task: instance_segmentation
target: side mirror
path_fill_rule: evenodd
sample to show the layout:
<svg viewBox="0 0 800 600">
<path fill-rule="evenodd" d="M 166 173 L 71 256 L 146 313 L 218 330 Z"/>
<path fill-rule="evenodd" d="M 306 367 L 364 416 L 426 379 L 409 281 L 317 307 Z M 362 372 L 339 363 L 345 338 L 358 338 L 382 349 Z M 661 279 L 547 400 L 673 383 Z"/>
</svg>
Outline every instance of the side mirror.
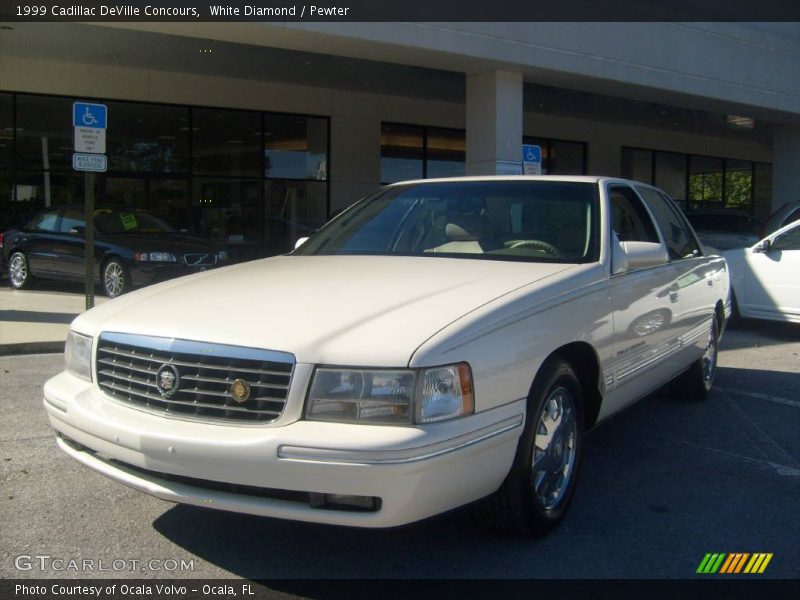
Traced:
<svg viewBox="0 0 800 600">
<path fill-rule="evenodd" d="M 300 237 L 296 242 L 294 247 L 295 251 L 297 249 L 305 243 L 309 238 L 310 237 Z"/>
<path fill-rule="evenodd" d="M 765 239 L 758 243 L 753 249 L 754 252 L 759 253 L 769 253 L 771 249 L 772 245 L 769 239 Z"/>
<path fill-rule="evenodd" d="M 662 244 L 648 242 L 630 241 L 614 244 L 613 251 L 613 274 L 623 273 L 637 269 L 651 267 L 666 264 L 669 259 L 666 249 Z"/>
</svg>

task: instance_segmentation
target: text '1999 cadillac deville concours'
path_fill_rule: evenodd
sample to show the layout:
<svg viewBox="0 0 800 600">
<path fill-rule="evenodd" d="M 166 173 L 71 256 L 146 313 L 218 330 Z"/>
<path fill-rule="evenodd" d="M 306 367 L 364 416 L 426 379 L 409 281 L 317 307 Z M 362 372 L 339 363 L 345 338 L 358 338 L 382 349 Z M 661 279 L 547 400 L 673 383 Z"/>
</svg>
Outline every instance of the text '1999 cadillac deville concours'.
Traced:
<svg viewBox="0 0 800 600">
<path fill-rule="evenodd" d="M 718 344 L 730 310 L 729 277 L 723 257 L 707 255 L 684 217 L 663 192 L 645 184 L 608 177 L 486 177 L 414 181 L 391 185 L 348 208 L 289 254 L 203 272 L 135 291 L 82 314 L 72 323 L 66 346 L 66 370 L 45 383 L 44 403 L 60 447 L 70 456 L 114 480 L 166 500 L 269 517 L 364 527 L 397 527 L 482 499 L 488 520 L 519 536 L 542 534 L 562 519 L 575 490 L 585 431 L 669 381 L 687 398 L 704 398 L 714 382 Z"/>
</svg>

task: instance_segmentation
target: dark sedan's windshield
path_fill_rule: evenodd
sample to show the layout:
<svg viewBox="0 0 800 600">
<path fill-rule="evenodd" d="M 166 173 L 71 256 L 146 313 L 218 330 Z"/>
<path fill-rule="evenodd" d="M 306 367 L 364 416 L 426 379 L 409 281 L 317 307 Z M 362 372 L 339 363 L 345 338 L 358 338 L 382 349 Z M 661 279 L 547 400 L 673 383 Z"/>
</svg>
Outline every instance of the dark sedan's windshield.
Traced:
<svg viewBox="0 0 800 600">
<path fill-rule="evenodd" d="M 169 225 L 160 219 L 149 214 L 138 211 L 121 211 L 105 209 L 98 209 L 95 213 L 95 226 L 99 232 L 107 234 L 140 233 L 168 233 L 176 231 Z"/>
<path fill-rule="evenodd" d="M 298 249 L 295 255 L 376 255 L 439 256 L 532 261 L 589 262 L 598 260 L 598 210 L 594 184 L 581 182 L 524 181 L 426 183 L 388 188 L 374 197 L 362 201 L 332 221 Z"/>
</svg>

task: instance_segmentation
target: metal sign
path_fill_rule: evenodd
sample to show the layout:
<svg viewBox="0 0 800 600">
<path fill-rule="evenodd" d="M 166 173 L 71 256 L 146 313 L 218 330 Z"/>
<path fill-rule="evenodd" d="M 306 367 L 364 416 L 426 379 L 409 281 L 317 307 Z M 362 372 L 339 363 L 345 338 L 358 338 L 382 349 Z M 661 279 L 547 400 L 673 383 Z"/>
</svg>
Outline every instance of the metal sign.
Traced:
<svg viewBox="0 0 800 600">
<path fill-rule="evenodd" d="M 73 107 L 74 147 L 75 152 L 87 154 L 104 154 L 106 150 L 107 107 L 105 105 L 81 102 L 74 102 Z M 75 159 L 72 164 L 76 170 L 98 170 L 96 169 L 85 169 L 75 166 Z"/>
<path fill-rule="evenodd" d="M 524 144 L 522 147 L 522 158 L 523 170 L 525 175 L 542 175 L 542 164 L 541 147 L 537 145 Z"/>
<path fill-rule="evenodd" d="M 91 309 L 94 305 L 95 260 L 94 223 L 95 185 L 95 172 L 107 172 L 106 143 L 107 107 L 102 104 L 82 102 L 74 102 L 72 111 L 74 131 L 74 151 L 72 161 L 73 169 L 85 172 L 85 194 L 84 217 L 85 225 L 84 236 L 85 294 L 86 310 Z"/>
<path fill-rule="evenodd" d="M 107 108 L 104 104 L 99 104 L 80 102 L 75 102 L 73 105 L 73 123 L 74 127 L 84 127 L 102 129 L 106 129 L 107 115 Z"/>
<path fill-rule="evenodd" d="M 513 161 L 508 161 L 496 160 L 495 171 L 496 175 L 523 175 L 521 163 Z"/>
<path fill-rule="evenodd" d="M 73 170 L 96 172 L 107 172 L 107 158 L 105 155 L 91 154 L 84 154 L 74 153 L 72 162 L 73 162 Z"/>
</svg>

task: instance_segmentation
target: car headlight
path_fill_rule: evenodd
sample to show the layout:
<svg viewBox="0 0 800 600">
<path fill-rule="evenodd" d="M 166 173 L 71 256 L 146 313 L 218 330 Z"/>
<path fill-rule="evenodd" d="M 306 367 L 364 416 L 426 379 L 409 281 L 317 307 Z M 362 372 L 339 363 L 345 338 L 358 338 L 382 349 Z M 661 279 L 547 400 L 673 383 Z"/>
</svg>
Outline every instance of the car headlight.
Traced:
<svg viewBox="0 0 800 600">
<path fill-rule="evenodd" d="M 425 369 L 319 368 L 315 371 L 306 406 L 306 418 L 310 420 L 373 424 L 404 425 L 439 421 L 474 413 L 474 404 L 471 371 L 466 363 Z"/>
<path fill-rule="evenodd" d="M 139 262 L 178 262 L 174 254 L 166 252 L 140 252 L 134 254 L 135 260 Z"/>
<path fill-rule="evenodd" d="M 66 370 L 76 376 L 88 381 L 92 381 L 91 370 L 91 362 L 93 341 L 91 337 L 85 336 L 70 330 L 65 345 L 65 366 Z"/>
</svg>

